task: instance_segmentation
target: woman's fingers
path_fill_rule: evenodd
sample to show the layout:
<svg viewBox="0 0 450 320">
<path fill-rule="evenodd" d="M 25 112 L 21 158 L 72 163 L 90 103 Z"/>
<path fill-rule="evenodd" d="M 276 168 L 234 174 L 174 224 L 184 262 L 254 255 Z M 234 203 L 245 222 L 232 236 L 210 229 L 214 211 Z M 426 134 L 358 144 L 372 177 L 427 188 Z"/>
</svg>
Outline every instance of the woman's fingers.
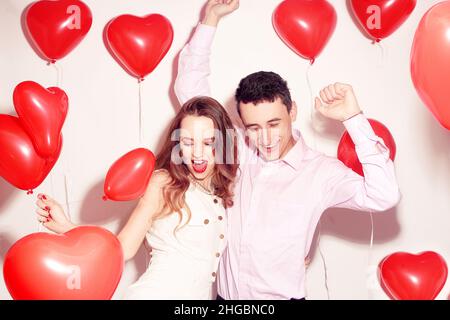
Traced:
<svg viewBox="0 0 450 320">
<path fill-rule="evenodd" d="M 50 218 L 51 216 L 48 210 L 46 210 L 38 208 L 37 210 L 36 208 L 36 213 L 40 216 L 47 218 L 47 217 Z"/>
<path fill-rule="evenodd" d="M 45 203 L 50 204 L 54 204 L 56 203 L 55 200 L 48 195 L 46 194 L 38 194 L 38 199 L 44 202 Z"/>
<path fill-rule="evenodd" d="M 40 223 L 48 222 L 49 220 L 49 218 L 39 215 L 38 214 L 37 219 Z"/>
<path fill-rule="evenodd" d="M 50 212 L 51 210 L 51 209 L 50 205 L 48 205 L 41 200 L 39 200 L 36 202 L 36 206 L 37 205 L 39 209 L 44 210 Z"/>
<path fill-rule="evenodd" d="M 39 194 L 38 197 L 36 204 L 39 208 L 49 211 L 53 208 L 56 208 L 59 204 L 53 199 L 47 195 L 43 194 Z"/>
<path fill-rule="evenodd" d="M 44 209 L 48 206 L 40 199 L 36 201 L 36 204 L 39 208 Z"/>
<path fill-rule="evenodd" d="M 48 196 L 46 194 L 40 193 L 37 195 L 38 199 L 43 200 L 47 200 L 48 198 Z"/>
</svg>

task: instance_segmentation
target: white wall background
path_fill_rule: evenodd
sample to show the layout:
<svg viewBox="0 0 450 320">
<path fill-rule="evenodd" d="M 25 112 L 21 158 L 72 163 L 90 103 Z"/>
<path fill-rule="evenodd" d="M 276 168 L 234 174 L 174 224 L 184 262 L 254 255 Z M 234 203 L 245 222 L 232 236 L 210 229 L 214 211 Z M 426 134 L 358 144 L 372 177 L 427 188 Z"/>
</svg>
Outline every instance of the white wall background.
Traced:
<svg viewBox="0 0 450 320">
<path fill-rule="evenodd" d="M 327 84 L 337 81 L 353 84 L 365 114 L 386 124 L 396 139 L 398 151 L 396 162 L 397 173 L 403 197 L 397 209 L 375 216 L 375 242 L 369 264 L 370 215 L 340 210 L 329 210 L 322 220 L 320 246 L 327 265 L 330 299 L 388 299 L 380 287 L 369 285 L 374 276 L 373 268 L 385 255 L 398 251 L 418 252 L 432 250 L 440 252 L 450 264 L 450 133 L 441 127 L 419 99 L 410 80 L 409 55 L 415 29 L 425 11 L 440 0 L 419 0 L 413 14 L 399 30 L 382 43 L 386 56 L 362 34 L 351 18 L 346 0 L 330 0 L 338 13 L 338 24 L 333 38 L 309 72 L 314 95 Z M 105 202 L 101 200 L 104 176 L 111 163 L 124 153 L 138 146 L 138 86 L 135 80 L 119 67 L 107 51 L 102 40 L 103 28 L 110 19 L 124 13 L 139 15 L 161 13 L 171 20 L 175 33 L 174 43 L 169 53 L 156 70 L 143 83 L 145 146 L 156 152 L 161 138 L 177 104 L 172 88 L 176 73 L 176 56 L 189 37 L 198 20 L 205 0 L 85 0 L 93 12 L 93 26 L 84 41 L 70 54 L 58 63 L 63 72 L 61 87 L 70 97 L 69 113 L 64 129 L 64 147 L 60 158 L 52 173 L 53 187 L 49 177 L 35 192 L 53 193 L 59 201 L 64 202 L 64 173 L 68 174 L 70 210 L 73 220 L 78 223 L 101 225 L 116 233 L 124 223 L 136 203 Z M 241 0 L 241 8 L 222 22 L 215 39 L 211 81 L 213 96 L 232 108 L 232 97 L 239 80 L 249 73 L 260 70 L 271 70 L 279 73 L 288 80 L 293 96 L 301 109 L 297 124 L 309 144 L 330 155 L 335 155 L 342 126 L 316 119 L 320 131 L 314 136 L 310 124 L 310 101 L 306 75 L 308 62 L 298 57 L 279 40 L 271 25 L 271 15 L 280 0 Z M 26 80 L 33 80 L 47 87 L 56 85 L 56 71 L 37 56 L 26 41 L 21 28 L 20 15 L 31 0 L 0 0 L 0 112 L 14 114 L 12 95 L 15 85 Z M 34 198 L 0 180 L 0 266 L 9 247 L 20 238 L 39 229 L 34 212 Z M 313 262 L 309 269 L 307 282 L 309 299 L 327 299 L 323 263 L 318 250 L 313 249 Z M 128 263 L 115 298 L 146 269 L 146 250 L 141 249 L 135 260 Z M 0 280 L 0 299 L 11 299 L 5 285 L 1 273 Z M 438 298 L 446 299 L 450 292 L 450 280 Z"/>
</svg>

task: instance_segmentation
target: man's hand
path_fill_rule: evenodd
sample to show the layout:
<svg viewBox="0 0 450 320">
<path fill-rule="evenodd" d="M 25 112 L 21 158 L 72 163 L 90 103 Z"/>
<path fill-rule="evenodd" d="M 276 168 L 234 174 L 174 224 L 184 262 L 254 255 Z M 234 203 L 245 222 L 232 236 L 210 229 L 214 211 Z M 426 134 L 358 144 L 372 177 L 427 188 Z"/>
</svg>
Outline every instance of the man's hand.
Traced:
<svg viewBox="0 0 450 320">
<path fill-rule="evenodd" d="M 206 5 L 205 12 L 205 16 L 202 22 L 204 24 L 212 26 L 217 26 L 217 25 L 221 18 L 233 12 L 239 8 L 239 0 L 209 0 Z"/>
<path fill-rule="evenodd" d="M 350 85 L 339 83 L 335 83 L 334 85 L 330 85 L 320 91 L 320 100 L 317 96 L 315 99 L 315 108 L 324 116 L 328 118 L 337 120 L 344 121 L 362 112 L 360 108 L 352 88 Z"/>
</svg>

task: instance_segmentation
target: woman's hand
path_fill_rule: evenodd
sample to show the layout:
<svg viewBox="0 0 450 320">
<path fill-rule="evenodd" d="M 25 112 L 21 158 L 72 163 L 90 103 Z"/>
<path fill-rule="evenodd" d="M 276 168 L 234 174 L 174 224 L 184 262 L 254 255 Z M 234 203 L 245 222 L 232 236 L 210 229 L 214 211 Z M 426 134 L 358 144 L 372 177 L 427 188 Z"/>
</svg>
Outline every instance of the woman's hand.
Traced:
<svg viewBox="0 0 450 320">
<path fill-rule="evenodd" d="M 49 230 L 59 234 L 64 233 L 76 227 L 76 225 L 72 224 L 70 220 L 67 218 L 61 205 L 47 195 L 45 194 L 38 194 L 38 199 L 36 203 L 37 207 L 36 211 L 37 215 L 37 219 Z"/>
<path fill-rule="evenodd" d="M 205 16 L 202 22 L 204 24 L 213 26 L 217 26 L 218 22 L 225 16 L 233 12 L 239 8 L 239 0 L 209 0 L 206 5 L 205 12 Z"/>
</svg>

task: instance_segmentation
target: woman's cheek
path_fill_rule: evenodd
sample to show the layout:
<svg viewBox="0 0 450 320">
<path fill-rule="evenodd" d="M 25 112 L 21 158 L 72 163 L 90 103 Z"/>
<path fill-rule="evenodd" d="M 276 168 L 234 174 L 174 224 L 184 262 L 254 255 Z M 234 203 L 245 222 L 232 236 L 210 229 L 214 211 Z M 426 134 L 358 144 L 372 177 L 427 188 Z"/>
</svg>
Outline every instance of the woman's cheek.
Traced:
<svg viewBox="0 0 450 320">
<path fill-rule="evenodd" d="M 216 151 L 214 147 L 210 147 L 208 146 L 205 150 L 205 155 L 208 162 L 214 162 L 216 153 Z"/>
<path fill-rule="evenodd" d="M 181 148 L 180 148 L 183 161 L 187 164 L 190 163 L 192 158 L 191 153 L 191 148 L 186 146 L 181 146 Z"/>
</svg>

